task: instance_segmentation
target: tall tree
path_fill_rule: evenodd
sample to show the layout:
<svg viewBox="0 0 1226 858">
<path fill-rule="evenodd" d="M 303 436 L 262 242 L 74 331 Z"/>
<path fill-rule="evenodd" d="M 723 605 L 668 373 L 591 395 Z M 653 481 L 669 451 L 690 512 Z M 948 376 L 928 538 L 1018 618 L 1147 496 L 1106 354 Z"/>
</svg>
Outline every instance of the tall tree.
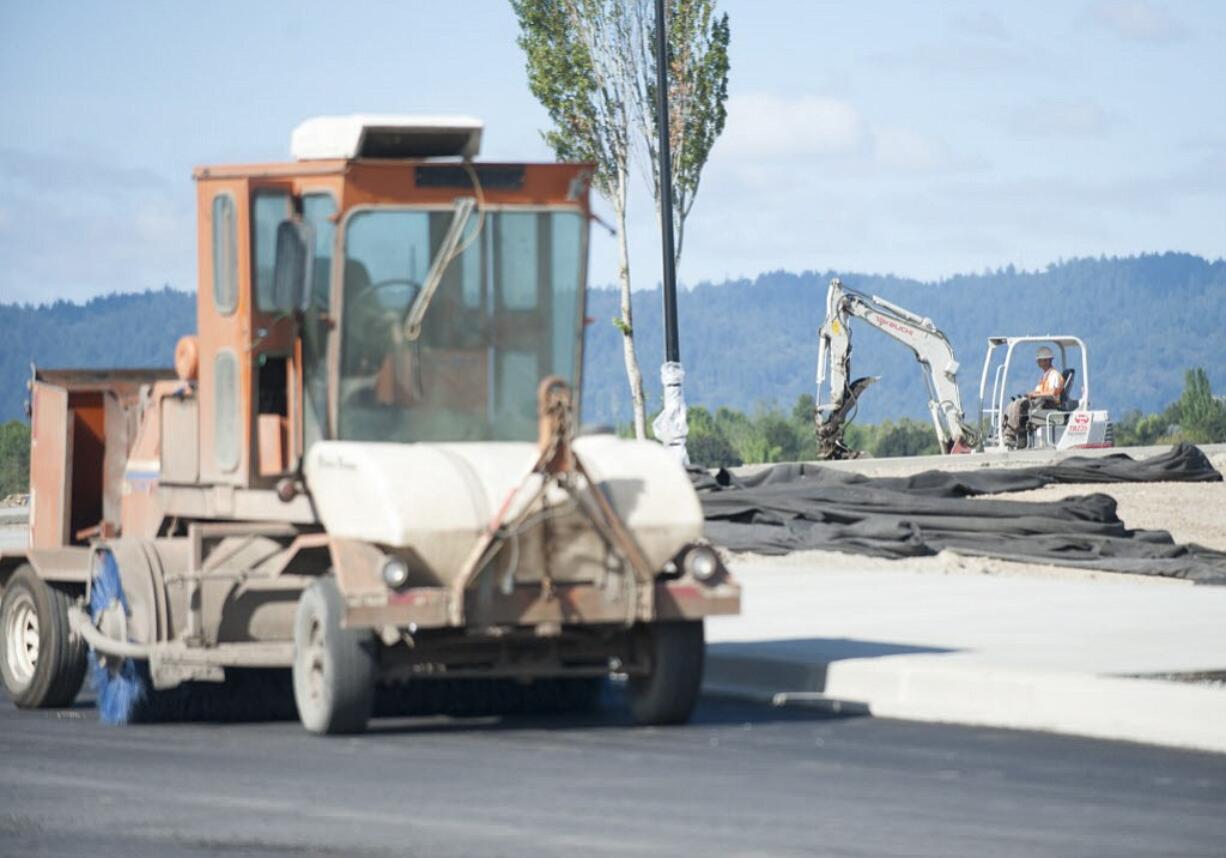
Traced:
<svg viewBox="0 0 1226 858">
<path fill-rule="evenodd" d="M 692 208 L 711 149 L 725 127 L 728 90 L 730 29 L 728 15 L 716 13 L 716 0 L 667 0 L 666 7 L 669 126 L 675 242 L 674 263 L 679 266 L 684 242 L 684 226 Z M 634 114 L 650 175 L 650 184 L 660 217 L 660 159 L 658 132 L 656 60 L 657 44 L 652 0 L 632 0 L 636 28 L 637 72 L 634 90 L 636 102 Z"/>
<path fill-rule="evenodd" d="M 619 260 L 620 316 L 613 321 L 623 336 L 623 355 L 633 403 L 635 435 L 640 439 L 647 436 L 642 378 L 634 345 L 629 252 L 626 231 L 626 212 L 636 83 L 640 77 L 636 65 L 641 54 L 636 41 L 639 32 L 632 4 L 621 0 L 510 0 L 520 24 L 519 44 L 526 54 L 530 89 L 546 110 L 554 127 L 542 135 L 560 160 L 589 161 L 595 165 L 592 185 L 613 207 L 618 239 Z"/>
<path fill-rule="evenodd" d="M 1226 432 L 1226 404 L 1214 396 L 1207 373 L 1203 368 L 1196 368 L 1187 371 L 1185 375 L 1185 388 L 1180 398 L 1175 405 L 1182 434 L 1188 440 L 1199 443 L 1212 442 Z"/>
</svg>

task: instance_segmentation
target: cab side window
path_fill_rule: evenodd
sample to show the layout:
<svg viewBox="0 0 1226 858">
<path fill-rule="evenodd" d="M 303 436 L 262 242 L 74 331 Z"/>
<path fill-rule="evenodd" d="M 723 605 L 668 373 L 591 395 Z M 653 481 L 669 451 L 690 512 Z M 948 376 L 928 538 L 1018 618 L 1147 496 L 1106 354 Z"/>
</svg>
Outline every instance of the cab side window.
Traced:
<svg viewBox="0 0 1226 858">
<path fill-rule="evenodd" d="M 291 296 L 276 296 L 274 273 L 276 258 L 276 240 L 278 227 L 290 214 L 289 193 L 278 190 L 256 190 L 252 203 L 252 253 L 253 276 L 257 309 L 266 312 L 292 312 L 293 306 L 284 305 L 291 300 Z"/>
<path fill-rule="evenodd" d="M 303 220 L 311 226 L 315 240 L 314 267 L 311 279 L 311 301 L 304 314 L 302 329 L 303 355 L 303 383 L 305 400 L 304 419 L 304 448 L 309 449 L 314 442 L 326 436 L 328 404 L 327 389 L 327 347 L 329 324 L 327 317 L 330 304 L 331 282 L 331 266 L 336 227 L 333 221 L 337 206 L 332 196 L 326 193 L 310 193 L 303 196 Z"/>
<path fill-rule="evenodd" d="M 230 315 L 237 308 L 237 227 L 233 197 L 227 193 L 219 193 L 213 198 L 212 209 L 213 294 L 216 310 L 223 315 Z"/>
</svg>

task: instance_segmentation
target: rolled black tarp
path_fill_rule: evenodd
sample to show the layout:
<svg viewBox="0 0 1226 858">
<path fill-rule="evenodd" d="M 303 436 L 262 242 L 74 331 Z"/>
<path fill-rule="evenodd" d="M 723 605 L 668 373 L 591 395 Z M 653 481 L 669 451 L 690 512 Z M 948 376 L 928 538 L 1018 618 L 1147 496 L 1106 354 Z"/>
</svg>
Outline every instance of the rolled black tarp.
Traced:
<svg viewBox="0 0 1226 858">
<path fill-rule="evenodd" d="M 697 470 L 691 472 L 703 506 L 708 539 L 731 550 L 777 555 L 801 549 L 824 549 L 892 558 L 928 556 L 949 548 L 960 553 L 1103 570 L 1186 578 L 1202 583 L 1226 584 L 1226 554 L 1196 545 L 1178 545 L 1166 531 L 1127 529 L 1118 517 L 1115 499 L 1100 493 L 1047 502 L 971 499 L 977 496 L 1039 488 L 1056 483 L 1183 482 L 1221 482 L 1222 476 L 1198 447 L 1182 443 L 1165 453 L 1140 461 L 1120 453 L 1103 457 L 1073 457 L 1052 465 L 1027 468 L 992 468 L 955 472 L 931 470 L 907 477 L 875 477 L 804 463 L 777 465 L 747 476 Z"/>
</svg>

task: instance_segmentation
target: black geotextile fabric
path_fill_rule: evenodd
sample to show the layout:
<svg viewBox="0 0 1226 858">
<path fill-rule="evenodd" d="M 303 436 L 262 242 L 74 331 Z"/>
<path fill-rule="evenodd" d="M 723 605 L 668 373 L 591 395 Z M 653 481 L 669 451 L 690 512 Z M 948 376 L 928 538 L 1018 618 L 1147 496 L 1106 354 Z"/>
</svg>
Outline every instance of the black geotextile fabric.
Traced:
<svg viewBox="0 0 1226 858">
<path fill-rule="evenodd" d="M 1226 554 L 1196 545 L 1177 545 L 1166 531 L 1127 529 L 1118 517 L 1114 498 L 1098 493 L 1050 502 L 980 499 L 974 496 L 1039 488 L 1056 483 L 1180 482 L 1215 482 L 1223 480 L 1200 449 L 1182 443 L 1166 453 L 1139 461 L 1121 453 L 1100 458 L 1072 457 L 1053 465 L 1028 468 L 990 468 L 961 472 L 927 471 L 907 477 L 874 477 L 803 463 L 778 465 L 742 478 L 722 469 L 714 474 L 696 469 L 690 473 L 703 505 L 708 539 L 731 550 L 775 554 L 805 549 L 823 549 L 895 558 L 932 555 L 949 548 L 959 553 L 1112 571 L 1186 578 L 1207 584 L 1226 584 Z"/>
</svg>

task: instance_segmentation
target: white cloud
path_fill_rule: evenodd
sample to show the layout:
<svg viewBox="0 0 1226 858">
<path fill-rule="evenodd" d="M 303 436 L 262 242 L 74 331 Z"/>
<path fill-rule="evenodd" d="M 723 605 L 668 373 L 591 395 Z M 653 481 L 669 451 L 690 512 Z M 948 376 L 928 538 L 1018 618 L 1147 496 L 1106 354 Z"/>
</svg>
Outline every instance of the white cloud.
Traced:
<svg viewBox="0 0 1226 858">
<path fill-rule="evenodd" d="M 874 127 L 851 102 L 823 95 L 810 95 L 788 98 L 766 92 L 730 98 L 728 123 L 720 145 L 718 158 L 723 165 L 734 164 L 741 180 L 750 185 L 777 180 L 779 174 L 796 173 L 795 159 L 840 158 L 845 168 L 868 174 L 883 170 L 912 173 L 933 173 L 972 166 L 973 160 L 958 156 L 946 141 L 904 127 Z M 793 159 L 783 164 L 779 159 Z"/>
<path fill-rule="evenodd" d="M 1093 99 L 1047 99 L 1029 103 L 1015 110 L 1008 118 L 1008 125 L 1011 132 L 1019 136 L 1030 137 L 1052 137 L 1097 138 L 1105 136 L 1121 123 L 1120 118 L 1105 109 Z"/>
<path fill-rule="evenodd" d="M 1086 15 L 1090 22 L 1120 38 L 1130 41 L 1139 42 L 1161 43 L 1177 41 L 1185 37 L 1187 32 L 1185 28 L 1164 6 L 1145 0 L 1098 0 L 1087 9 Z"/>
<path fill-rule="evenodd" d="M 862 151 L 869 139 L 866 124 L 858 111 L 848 102 L 827 96 L 813 95 L 787 98 L 767 93 L 755 93 L 731 97 L 728 102 L 728 118 L 721 144 L 726 154 L 739 157 L 818 156 L 847 155 Z"/>
<path fill-rule="evenodd" d="M 960 161 L 946 141 L 903 128 L 884 128 L 875 134 L 874 155 L 877 163 L 884 168 L 906 172 L 929 173 L 943 171 L 957 166 Z"/>
<path fill-rule="evenodd" d="M 190 289 L 195 279 L 194 187 L 186 180 L 177 185 L 147 170 L 116 165 L 86 154 L 78 158 L 0 147 L 0 212 L 9 212 L 8 218 L 0 218 L 0 258 L 7 262 L 0 270 L 0 301 L 43 301 L 59 298 L 82 299 L 99 293 L 157 287 L 167 283 Z"/>
<path fill-rule="evenodd" d="M 132 213 L 132 223 L 136 237 L 141 241 L 150 243 L 175 242 L 194 228 L 190 220 L 185 223 L 181 211 L 159 201 L 143 204 Z"/>
<path fill-rule="evenodd" d="M 964 81 L 968 75 L 1005 75 L 1015 77 L 1051 76 L 1055 67 L 1051 48 L 1047 45 L 1022 43 L 1007 34 L 993 37 L 984 32 L 975 33 L 955 24 L 959 32 L 951 39 L 923 41 L 872 51 L 865 57 L 876 66 L 894 68 L 920 79 L 928 79 L 935 75 L 950 76 Z"/>
<path fill-rule="evenodd" d="M 958 16 L 953 20 L 954 27 L 958 30 L 973 36 L 997 40 L 1008 40 L 1010 36 L 1002 20 L 993 12 L 986 10 L 980 10 L 976 12 Z"/>
</svg>

